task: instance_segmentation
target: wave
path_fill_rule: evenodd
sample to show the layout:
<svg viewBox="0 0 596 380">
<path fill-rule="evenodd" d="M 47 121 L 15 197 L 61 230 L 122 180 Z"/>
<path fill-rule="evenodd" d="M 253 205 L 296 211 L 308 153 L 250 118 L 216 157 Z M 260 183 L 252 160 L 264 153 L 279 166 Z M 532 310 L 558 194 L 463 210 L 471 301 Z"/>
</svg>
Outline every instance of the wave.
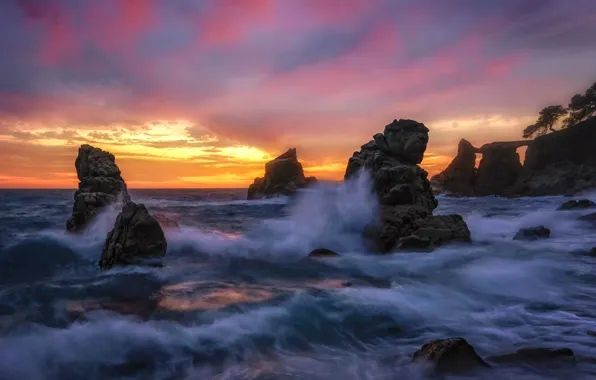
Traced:
<svg viewBox="0 0 596 380">
<path fill-rule="evenodd" d="M 302 192 L 288 205 L 287 216 L 263 221 L 243 235 L 232 236 L 215 231 L 210 231 L 188 227 L 167 233 L 173 251 L 191 247 L 203 254 L 215 256 L 238 257 L 257 257 L 275 260 L 294 259 L 306 256 L 312 249 L 323 247 L 345 251 L 362 249 L 361 232 L 365 225 L 372 221 L 378 210 L 377 201 L 371 191 L 370 176 L 364 172 L 354 179 L 335 186 L 320 185 L 309 191 Z"/>
</svg>

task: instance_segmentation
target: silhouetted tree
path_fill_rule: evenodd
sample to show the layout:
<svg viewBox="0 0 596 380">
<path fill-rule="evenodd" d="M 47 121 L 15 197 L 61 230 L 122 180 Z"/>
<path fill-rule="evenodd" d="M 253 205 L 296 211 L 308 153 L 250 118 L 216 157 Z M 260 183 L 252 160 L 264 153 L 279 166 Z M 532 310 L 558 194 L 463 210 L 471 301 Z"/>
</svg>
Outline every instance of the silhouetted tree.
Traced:
<svg viewBox="0 0 596 380">
<path fill-rule="evenodd" d="M 539 112 L 539 117 L 536 123 L 529 126 L 524 129 L 523 133 L 523 137 L 526 138 L 541 136 L 545 134 L 549 131 L 554 131 L 554 126 L 559 119 L 567 114 L 567 110 L 563 106 L 559 105 L 554 105 L 546 107 Z"/>
<path fill-rule="evenodd" d="M 584 94 L 577 94 L 573 96 L 569 104 L 568 109 L 569 115 L 565 121 L 565 126 L 567 127 L 572 126 L 588 118 L 596 115 L 596 82 L 586 90 Z"/>
</svg>

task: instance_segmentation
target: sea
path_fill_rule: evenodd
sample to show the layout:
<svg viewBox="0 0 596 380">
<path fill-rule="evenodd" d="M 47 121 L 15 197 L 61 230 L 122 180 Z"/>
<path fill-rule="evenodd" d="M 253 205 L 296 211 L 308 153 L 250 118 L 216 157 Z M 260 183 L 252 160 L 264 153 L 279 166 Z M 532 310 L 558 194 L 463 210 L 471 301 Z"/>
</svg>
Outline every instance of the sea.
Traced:
<svg viewBox="0 0 596 380">
<path fill-rule="evenodd" d="M 440 196 L 436 214 L 462 214 L 472 233 L 473 243 L 448 245 L 429 252 L 403 252 L 381 255 L 368 251 L 359 233 L 379 210 L 366 175 L 352 181 L 335 184 L 328 183 L 300 192 L 296 197 L 246 201 L 246 189 L 130 190 L 133 200 L 177 220 L 181 228 L 165 230 L 169 249 L 161 265 L 131 266 L 102 271 L 97 265 L 107 233 L 113 226 L 118 208 L 107 209 L 80 235 L 65 233 L 65 223 L 72 211 L 73 190 L 0 190 L 0 380 L 149 379 L 310 379 L 422 379 L 430 375 L 412 362 L 412 354 L 428 341 L 450 337 L 464 337 L 482 357 L 512 352 L 525 347 L 572 348 L 577 364 L 554 366 L 549 363 L 497 366 L 461 376 L 474 379 L 595 379 L 596 371 L 596 259 L 586 252 L 596 245 L 596 225 L 576 220 L 591 210 L 556 211 L 568 197 L 516 198 L 459 198 Z M 551 238 L 535 241 L 511 240 L 519 228 L 539 225 L 551 229 Z M 310 250 L 324 247 L 340 253 L 340 257 L 308 258 Z M 581 197 L 596 200 L 596 192 Z"/>
</svg>

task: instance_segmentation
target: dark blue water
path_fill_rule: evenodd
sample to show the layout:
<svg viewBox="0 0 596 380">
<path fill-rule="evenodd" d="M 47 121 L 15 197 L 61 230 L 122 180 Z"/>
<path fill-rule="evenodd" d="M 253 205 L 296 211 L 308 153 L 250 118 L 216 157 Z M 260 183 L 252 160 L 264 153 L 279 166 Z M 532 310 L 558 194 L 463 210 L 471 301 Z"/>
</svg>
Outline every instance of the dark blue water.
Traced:
<svg viewBox="0 0 596 380">
<path fill-rule="evenodd" d="M 418 379 L 422 373 L 410 364 L 411 354 L 428 340 L 461 335 L 474 345 L 481 356 L 501 354 L 528 346 L 573 348 L 578 360 L 576 367 L 547 368 L 525 366 L 496 368 L 472 376 L 481 379 L 587 379 L 596 377 L 596 259 L 580 252 L 596 246 L 596 227 L 575 220 L 587 211 L 560 212 L 554 209 L 566 199 L 558 197 L 510 200 L 494 198 L 474 199 L 440 198 L 439 213 L 463 213 L 473 233 L 474 244 L 449 246 L 430 253 L 410 252 L 379 256 L 366 251 L 358 233 L 377 210 L 364 179 L 349 184 L 327 185 L 304 193 L 296 200 L 243 201 L 245 190 L 132 190 L 133 200 L 146 204 L 150 211 L 165 213 L 178 220 L 183 227 L 167 231 L 168 253 L 163 267 L 130 267 L 101 272 L 97 266 L 102 244 L 115 219 L 116 210 L 108 210 L 81 236 L 66 235 L 63 230 L 72 207 L 72 191 L 0 191 L 0 379 L 62 379 Z M 519 227 L 542 224 L 552 229 L 551 239 L 538 242 L 511 241 Z M 343 254 L 340 258 L 314 260 L 305 258 L 312 248 L 331 248 Z"/>
</svg>

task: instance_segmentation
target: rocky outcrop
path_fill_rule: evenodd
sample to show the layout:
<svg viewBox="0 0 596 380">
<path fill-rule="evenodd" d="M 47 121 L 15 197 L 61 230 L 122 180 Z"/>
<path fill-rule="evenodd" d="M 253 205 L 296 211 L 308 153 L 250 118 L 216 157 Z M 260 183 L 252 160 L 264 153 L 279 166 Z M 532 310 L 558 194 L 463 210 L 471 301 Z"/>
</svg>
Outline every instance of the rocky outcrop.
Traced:
<svg viewBox="0 0 596 380">
<path fill-rule="evenodd" d="M 319 249 L 315 249 L 309 253 L 308 257 L 315 257 L 313 258 L 320 257 L 335 257 L 340 256 L 337 252 L 324 248 L 317 248 Z"/>
<path fill-rule="evenodd" d="M 153 218 L 158 221 L 158 222 L 163 229 L 175 229 L 180 227 L 177 221 L 171 217 L 167 215 L 159 213 L 156 213 L 152 214 Z"/>
<path fill-rule="evenodd" d="M 306 187 L 318 181 L 315 177 L 305 177 L 302 166 L 297 157 L 296 149 L 294 147 L 266 164 L 264 177 L 255 179 L 248 189 L 247 200 L 267 198 L 282 195 L 293 195 L 298 189 Z"/>
<path fill-rule="evenodd" d="M 531 241 L 540 239 L 544 239 L 550 237 L 550 233 L 551 233 L 549 229 L 542 226 L 536 226 L 538 227 L 524 228 L 520 229 L 516 234 L 512 240 L 529 240 Z"/>
<path fill-rule="evenodd" d="M 551 348 L 524 348 L 512 353 L 494 356 L 486 358 L 489 362 L 501 364 L 547 364 L 555 362 L 562 362 L 575 363 L 575 359 L 574 352 L 568 348 L 559 348 L 555 349 Z"/>
<path fill-rule="evenodd" d="M 458 152 L 456 156 L 446 169 L 439 174 L 431 177 L 431 184 L 436 184 L 438 189 L 454 194 L 465 196 L 474 196 L 474 183 L 476 175 L 476 170 L 475 166 L 477 149 L 468 141 L 462 138 L 458 145 Z"/>
<path fill-rule="evenodd" d="M 579 200 L 571 200 L 564 203 L 556 210 L 574 210 L 583 209 L 596 208 L 596 203 L 588 199 L 583 199 Z"/>
<path fill-rule="evenodd" d="M 474 196 L 500 195 L 507 195 L 510 187 L 516 183 L 520 177 L 523 168 L 517 150 L 520 146 L 527 145 L 528 142 L 523 141 L 521 142 L 502 142 L 487 144 L 481 147 L 478 152 L 482 153 L 482 158 L 479 165 L 474 185 Z"/>
<path fill-rule="evenodd" d="M 418 248 L 426 243 L 426 248 L 452 240 L 456 237 L 468 237 L 461 239 L 469 241 L 469 231 L 460 216 L 454 216 L 447 218 L 437 219 L 431 216 L 438 203 L 434 196 L 427 178 L 427 172 L 416 164 L 421 163 L 428 141 L 428 129 L 421 123 L 411 120 L 396 120 L 386 126 L 384 132 L 374 135 L 372 140 L 362 146 L 360 152 L 355 152 L 349 160 L 344 177 L 347 181 L 363 169 L 371 173 L 373 190 L 376 194 L 380 204 L 380 217 L 365 229 L 364 233 L 375 249 L 386 252 L 397 246 L 411 245 L 414 240 Z"/>
<path fill-rule="evenodd" d="M 524 196 L 537 196 L 567 194 L 573 194 L 596 187 L 596 149 L 594 149 L 594 141 L 596 141 L 596 118 L 591 118 L 572 127 L 553 132 L 535 139 L 529 146 L 526 155 L 523 172 L 519 180 L 512 189 L 512 194 Z"/>
<path fill-rule="evenodd" d="M 473 346 L 461 337 L 436 340 L 425 344 L 412 357 L 413 363 L 421 364 L 437 374 L 456 375 L 463 375 L 481 369 L 497 368 L 501 366 L 529 366 L 538 365 L 542 368 L 551 368 L 561 364 L 570 365 L 575 364 L 575 354 L 570 348 L 523 348 L 511 353 L 493 356 L 484 359 L 478 355 Z"/>
<path fill-rule="evenodd" d="M 123 208 L 121 213 L 117 217 L 114 228 L 108 235 L 104 246 L 99 264 L 100 268 L 107 269 L 117 265 L 121 265 L 132 264 L 144 259 L 162 257 L 166 254 L 167 243 L 162 229 L 158 221 L 151 216 L 144 205 L 128 202 Z"/>
<path fill-rule="evenodd" d="M 460 374 L 472 371 L 479 368 L 487 368 L 489 366 L 476 352 L 473 346 L 468 343 L 465 339 L 459 337 L 455 338 L 436 340 L 425 344 L 413 355 L 412 362 L 429 365 L 432 370 L 442 374 Z"/>
<path fill-rule="evenodd" d="M 130 200 L 125 182 L 121 176 L 121 172 L 115 162 L 115 157 L 110 153 L 86 144 L 80 147 L 78 155 L 75 162 L 75 167 L 79 181 L 79 188 L 74 195 L 74 204 L 71 218 L 67 222 L 67 230 L 73 232 L 82 230 L 87 224 L 91 220 L 105 207 L 114 203 L 119 200 L 125 203 Z"/>
</svg>

